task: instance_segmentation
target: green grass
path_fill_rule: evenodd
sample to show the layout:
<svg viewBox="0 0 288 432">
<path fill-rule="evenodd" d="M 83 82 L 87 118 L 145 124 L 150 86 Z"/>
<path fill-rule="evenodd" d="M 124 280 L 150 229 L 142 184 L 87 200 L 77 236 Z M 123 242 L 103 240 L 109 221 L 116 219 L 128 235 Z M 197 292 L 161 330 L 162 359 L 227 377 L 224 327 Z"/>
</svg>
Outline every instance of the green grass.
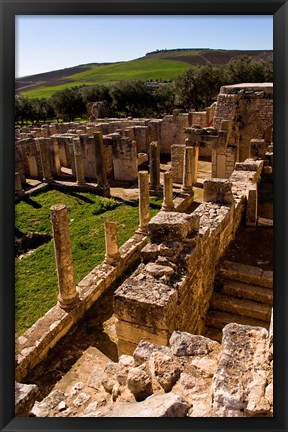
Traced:
<svg viewBox="0 0 288 432">
<path fill-rule="evenodd" d="M 192 66 L 185 62 L 157 59 L 144 58 L 126 62 L 114 63 L 109 65 L 93 66 L 87 71 L 65 77 L 74 82 L 51 87 L 47 86 L 37 89 L 24 92 L 22 94 L 30 98 L 50 97 L 54 93 L 65 88 L 70 88 L 75 86 L 79 86 L 84 84 L 88 85 L 99 84 L 114 84 L 121 81 L 132 80 L 142 80 L 146 81 L 151 80 L 169 81 L 178 74 Z"/>
<path fill-rule="evenodd" d="M 67 205 L 70 228 L 75 277 L 77 283 L 96 266 L 102 262 L 105 254 L 104 221 L 114 221 L 117 225 L 119 247 L 133 235 L 138 225 L 138 206 L 130 206 L 111 199 L 107 199 L 88 193 L 64 193 L 57 191 L 48 191 L 20 202 L 15 207 L 15 223 L 17 230 L 17 238 L 30 232 L 47 233 L 52 233 L 49 208 L 54 204 L 61 203 Z M 15 258 L 15 265 L 16 333 L 21 334 L 52 307 L 56 304 L 58 290 L 53 240 L 35 249 L 31 255 L 27 254 L 23 259 Z M 153 200 L 151 207 L 151 216 L 156 215 L 162 202 Z"/>
</svg>

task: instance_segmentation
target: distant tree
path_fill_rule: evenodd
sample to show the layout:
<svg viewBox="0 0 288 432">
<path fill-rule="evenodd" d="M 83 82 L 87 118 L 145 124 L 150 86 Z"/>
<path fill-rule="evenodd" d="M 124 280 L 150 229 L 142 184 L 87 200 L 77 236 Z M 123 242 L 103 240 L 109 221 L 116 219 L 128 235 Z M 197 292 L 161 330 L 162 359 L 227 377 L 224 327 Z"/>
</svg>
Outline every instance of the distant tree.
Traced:
<svg viewBox="0 0 288 432">
<path fill-rule="evenodd" d="M 174 82 L 175 89 L 176 103 L 183 106 L 187 111 L 193 108 L 197 111 L 202 108 L 204 108 L 212 103 L 216 98 L 223 81 L 223 74 L 221 69 L 213 67 L 210 65 L 202 66 L 196 69 L 190 68 L 177 76 Z"/>
<path fill-rule="evenodd" d="M 52 119 L 56 116 L 55 111 L 53 107 L 52 102 L 50 98 L 37 98 L 31 100 L 34 112 L 34 117 L 35 121 L 40 122 L 40 121 L 44 122 L 48 119 Z"/>
<path fill-rule="evenodd" d="M 273 60 L 269 60 L 264 62 L 265 80 L 265 82 L 273 82 Z"/>
<path fill-rule="evenodd" d="M 22 125 L 27 124 L 29 121 L 33 123 L 34 122 L 36 118 L 36 114 L 35 109 L 33 105 L 32 100 L 27 98 L 27 97 L 20 95 L 16 95 L 15 100 L 15 121 L 20 123 Z"/>
<path fill-rule="evenodd" d="M 247 55 L 242 55 L 232 59 L 228 64 L 225 69 L 226 75 L 226 80 L 228 84 L 232 84 L 248 82 L 253 82 L 255 83 L 260 82 L 271 81 L 271 77 L 273 80 L 273 63 L 260 60 L 256 60 L 251 57 Z"/>
<path fill-rule="evenodd" d="M 98 84 L 97 85 L 91 86 L 87 86 L 81 89 L 81 92 L 84 103 L 86 104 L 90 102 L 102 101 L 107 100 L 105 101 L 111 102 L 111 97 L 109 93 L 109 87 L 104 85 Z"/>
<path fill-rule="evenodd" d="M 175 105 L 175 95 L 174 88 L 172 84 L 168 84 L 164 85 L 160 85 L 155 91 L 153 95 L 154 103 L 154 110 L 155 114 L 160 115 L 171 114 L 172 111 Z"/>
<path fill-rule="evenodd" d="M 153 107 L 153 98 L 151 90 L 149 90 L 144 81 L 137 81 L 128 81 L 117 84 L 110 89 L 110 95 L 112 99 L 112 106 L 116 114 L 124 116 L 144 116 L 151 107 Z"/>
<path fill-rule="evenodd" d="M 66 89 L 57 92 L 53 95 L 51 99 L 53 107 L 58 118 L 62 118 L 68 121 L 73 121 L 76 117 L 81 116 L 86 113 L 86 107 L 81 94 L 80 90 L 74 90 L 66 88 Z"/>
</svg>

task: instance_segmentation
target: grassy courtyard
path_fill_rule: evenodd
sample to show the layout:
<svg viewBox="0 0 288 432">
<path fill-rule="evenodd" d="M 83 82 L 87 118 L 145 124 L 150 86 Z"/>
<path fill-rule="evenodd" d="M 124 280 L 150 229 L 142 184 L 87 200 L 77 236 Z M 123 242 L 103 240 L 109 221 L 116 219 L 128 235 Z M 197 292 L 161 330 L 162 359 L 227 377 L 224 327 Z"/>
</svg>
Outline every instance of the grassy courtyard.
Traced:
<svg viewBox="0 0 288 432">
<path fill-rule="evenodd" d="M 20 240 L 32 233 L 47 234 L 52 234 L 52 228 L 50 220 L 50 206 L 61 202 L 67 206 L 71 234 L 75 276 L 77 283 L 97 265 L 103 261 L 105 253 L 104 221 L 116 221 L 119 247 L 132 236 L 139 223 L 138 206 L 119 202 L 113 199 L 106 199 L 90 193 L 74 192 L 66 193 L 53 190 L 39 194 L 34 197 L 26 198 L 15 206 L 16 245 L 18 246 Z M 58 290 L 53 241 L 49 241 L 29 252 L 25 252 L 18 247 L 18 252 L 15 258 L 15 305 L 16 331 L 19 336 L 52 307 L 56 304 Z M 151 217 L 159 211 L 160 202 L 154 202 L 151 209 Z"/>
</svg>

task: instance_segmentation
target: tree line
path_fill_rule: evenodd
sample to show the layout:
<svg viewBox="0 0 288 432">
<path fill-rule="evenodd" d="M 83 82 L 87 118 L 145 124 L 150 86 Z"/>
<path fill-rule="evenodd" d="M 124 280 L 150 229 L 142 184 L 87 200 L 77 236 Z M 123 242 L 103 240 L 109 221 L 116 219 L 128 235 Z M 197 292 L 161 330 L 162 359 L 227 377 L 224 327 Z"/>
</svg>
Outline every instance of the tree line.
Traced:
<svg viewBox="0 0 288 432">
<path fill-rule="evenodd" d="M 77 118 L 87 118 L 87 106 L 88 102 L 107 101 L 111 108 L 112 115 L 116 117 L 162 117 L 167 114 L 171 114 L 172 110 L 176 108 L 186 111 L 193 109 L 197 111 L 204 109 L 216 100 L 221 86 L 246 82 L 273 82 L 273 61 L 256 60 L 246 54 L 233 59 L 227 65 L 215 67 L 209 64 L 204 66 L 190 68 L 176 76 L 173 81 L 166 83 L 159 83 L 155 86 L 141 80 L 121 82 L 112 86 L 102 85 L 84 86 L 69 88 L 56 92 L 49 98 L 42 98 L 30 99 L 21 95 L 15 95 L 15 122 L 22 125 L 29 122 L 33 124 L 53 120 L 73 121 Z"/>
</svg>

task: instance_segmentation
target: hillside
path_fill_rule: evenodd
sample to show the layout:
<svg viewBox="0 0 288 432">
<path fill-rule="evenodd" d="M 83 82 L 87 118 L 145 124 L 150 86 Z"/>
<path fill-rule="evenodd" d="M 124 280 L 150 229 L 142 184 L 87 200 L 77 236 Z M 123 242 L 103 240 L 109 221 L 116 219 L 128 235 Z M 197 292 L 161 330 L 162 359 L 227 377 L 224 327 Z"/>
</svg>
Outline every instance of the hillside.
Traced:
<svg viewBox="0 0 288 432">
<path fill-rule="evenodd" d="M 217 66 L 225 65 L 233 58 L 245 54 L 250 56 L 257 60 L 261 59 L 266 60 L 272 59 L 273 54 L 272 50 L 261 51 L 237 50 L 216 50 L 204 48 L 194 49 L 160 50 L 148 53 L 142 58 L 124 62 L 108 63 L 92 63 L 39 74 L 16 79 L 15 84 L 16 92 L 21 93 L 30 97 L 48 97 L 57 91 L 67 87 L 71 87 L 83 85 L 104 84 L 113 84 L 124 80 L 167 81 L 172 79 L 178 74 L 191 67 L 195 67 L 210 64 Z"/>
</svg>

